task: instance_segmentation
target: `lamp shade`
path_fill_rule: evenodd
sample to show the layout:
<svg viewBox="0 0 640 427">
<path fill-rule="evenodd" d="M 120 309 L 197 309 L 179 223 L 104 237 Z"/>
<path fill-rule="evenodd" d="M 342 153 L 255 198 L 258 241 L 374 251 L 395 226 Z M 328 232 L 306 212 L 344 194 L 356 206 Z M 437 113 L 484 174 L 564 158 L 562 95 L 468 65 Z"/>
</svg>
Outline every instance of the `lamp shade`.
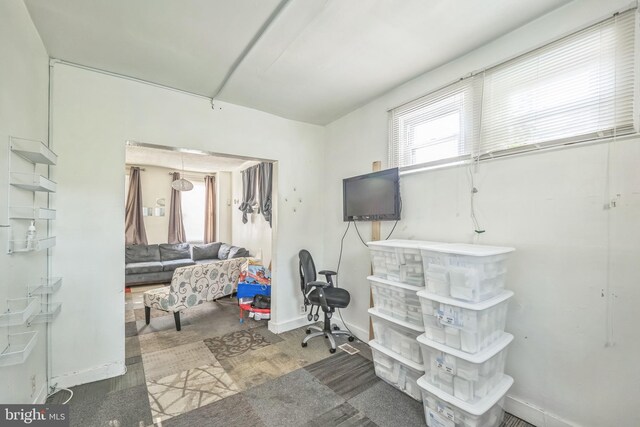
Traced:
<svg viewBox="0 0 640 427">
<path fill-rule="evenodd" d="M 194 187 L 193 183 L 183 178 L 182 178 L 172 182 L 171 187 L 176 190 L 179 191 L 189 191 L 193 189 Z"/>
</svg>

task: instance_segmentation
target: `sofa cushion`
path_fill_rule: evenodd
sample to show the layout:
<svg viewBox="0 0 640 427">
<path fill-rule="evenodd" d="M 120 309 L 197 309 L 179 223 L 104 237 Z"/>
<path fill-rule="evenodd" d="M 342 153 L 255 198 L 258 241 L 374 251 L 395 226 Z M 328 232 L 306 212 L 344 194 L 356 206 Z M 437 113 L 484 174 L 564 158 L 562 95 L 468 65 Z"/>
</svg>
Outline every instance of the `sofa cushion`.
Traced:
<svg viewBox="0 0 640 427">
<path fill-rule="evenodd" d="M 170 289 L 169 285 L 164 287 L 149 290 L 143 293 L 143 297 L 144 305 L 148 307 L 168 311 L 170 310 L 169 306 L 176 301 L 170 301 Z"/>
<path fill-rule="evenodd" d="M 192 258 L 194 261 L 203 260 L 218 259 L 218 253 L 222 244 L 221 242 L 218 242 L 201 245 L 192 245 Z"/>
<path fill-rule="evenodd" d="M 190 259 L 176 259 L 178 260 L 173 260 L 163 261 L 162 263 L 163 271 L 173 271 L 177 268 L 186 266 L 195 265 L 194 261 Z"/>
<path fill-rule="evenodd" d="M 125 249 L 125 259 L 127 264 L 131 263 L 152 262 L 156 261 L 160 261 L 160 253 L 158 245 L 127 245 Z"/>
<path fill-rule="evenodd" d="M 191 257 L 189 243 L 179 243 L 177 244 L 160 244 L 159 247 L 161 259 L 163 262 L 167 261 L 185 259 L 190 259 Z"/>
<path fill-rule="evenodd" d="M 147 262 L 127 263 L 125 266 L 125 274 L 133 274 L 150 273 L 159 272 L 163 271 L 163 264 L 158 261 L 150 261 L 152 262 Z"/>
<path fill-rule="evenodd" d="M 249 251 L 246 249 L 241 247 L 233 246 L 230 249 L 228 256 L 229 259 L 236 258 L 245 257 L 249 257 Z"/>
<path fill-rule="evenodd" d="M 231 245 L 226 244 L 222 243 L 220 247 L 218 254 L 218 259 L 223 260 L 229 259 L 228 258 L 231 247 Z"/>
</svg>

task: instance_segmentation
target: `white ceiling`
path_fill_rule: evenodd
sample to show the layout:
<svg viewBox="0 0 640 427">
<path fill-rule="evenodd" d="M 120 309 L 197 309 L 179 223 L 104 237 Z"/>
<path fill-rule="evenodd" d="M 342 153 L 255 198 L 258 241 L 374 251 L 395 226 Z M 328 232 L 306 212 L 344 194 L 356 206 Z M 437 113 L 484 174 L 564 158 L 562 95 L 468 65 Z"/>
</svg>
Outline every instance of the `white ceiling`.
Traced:
<svg viewBox="0 0 640 427">
<path fill-rule="evenodd" d="M 178 171 L 183 171 L 207 173 L 223 171 L 232 171 L 240 168 L 249 161 L 246 159 L 231 157 L 225 157 L 202 154 L 186 153 L 170 150 L 166 150 L 142 146 L 128 145 L 126 148 L 126 164 L 140 166 L 154 166 L 161 167 Z"/>
<path fill-rule="evenodd" d="M 330 122 L 394 87 L 468 52 L 569 1 L 559 0 L 291 0 L 233 74 L 218 99 L 310 123 L 325 124 Z M 279 4 L 278 0 L 24 0 L 51 57 L 105 70 L 211 97 L 216 93 L 233 64 Z"/>
</svg>

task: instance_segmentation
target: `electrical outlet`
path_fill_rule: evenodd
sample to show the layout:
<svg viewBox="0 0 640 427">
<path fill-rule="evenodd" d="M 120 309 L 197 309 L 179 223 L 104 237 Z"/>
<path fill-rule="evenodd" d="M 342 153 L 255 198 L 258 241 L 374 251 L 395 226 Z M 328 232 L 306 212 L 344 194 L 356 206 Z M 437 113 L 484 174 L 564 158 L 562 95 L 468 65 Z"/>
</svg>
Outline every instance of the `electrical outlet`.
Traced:
<svg viewBox="0 0 640 427">
<path fill-rule="evenodd" d="M 299 314 L 301 314 L 301 315 L 305 313 L 306 312 L 305 307 L 305 305 L 303 304 L 299 306 Z"/>
</svg>

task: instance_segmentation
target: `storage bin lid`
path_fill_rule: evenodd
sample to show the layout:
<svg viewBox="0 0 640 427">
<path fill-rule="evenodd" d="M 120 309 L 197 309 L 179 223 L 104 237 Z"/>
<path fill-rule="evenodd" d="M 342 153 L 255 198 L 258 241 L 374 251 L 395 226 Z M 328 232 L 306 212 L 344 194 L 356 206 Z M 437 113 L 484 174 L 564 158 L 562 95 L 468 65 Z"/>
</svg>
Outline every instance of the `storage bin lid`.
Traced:
<svg viewBox="0 0 640 427">
<path fill-rule="evenodd" d="M 480 311 L 490 308 L 507 300 L 515 294 L 511 290 L 503 290 L 497 295 L 489 299 L 477 303 L 467 302 L 452 298 L 431 293 L 425 291 L 423 286 L 421 290 L 416 293 L 418 297 L 438 302 L 440 303 L 454 306 L 469 310 Z"/>
<path fill-rule="evenodd" d="M 388 315 L 386 315 L 380 312 L 375 308 L 369 308 L 368 313 L 372 316 L 384 320 L 411 330 L 415 332 L 424 332 L 424 326 L 418 325 L 394 318 Z"/>
<path fill-rule="evenodd" d="M 431 245 L 421 246 L 420 249 L 430 250 L 444 253 L 461 255 L 482 257 L 498 255 L 509 253 L 515 251 L 515 248 L 509 247 L 502 247 L 472 244 L 454 243 L 449 244 Z"/>
<path fill-rule="evenodd" d="M 416 371 L 420 372 L 424 372 L 424 366 L 413 361 L 401 355 L 390 350 L 378 343 L 377 343 L 375 339 L 368 342 L 370 347 L 386 355 Z"/>
<path fill-rule="evenodd" d="M 391 239 L 393 240 L 372 241 L 367 243 L 368 246 L 390 248 L 399 248 L 418 249 L 422 246 L 435 245 L 439 245 L 442 243 L 435 242 L 414 240 L 398 239 Z"/>
<path fill-rule="evenodd" d="M 367 276 L 367 280 L 371 282 L 375 282 L 387 285 L 404 289 L 415 292 L 417 292 L 425 288 L 422 286 L 418 286 L 395 282 L 384 279 L 374 276 Z"/>
<path fill-rule="evenodd" d="M 418 386 L 423 390 L 428 392 L 434 395 L 438 398 L 470 414 L 477 416 L 481 416 L 493 407 L 507 392 L 514 382 L 513 378 L 505 374 L 501 381 L 484 397 L 478 401 L 472 404 L 459 399 L 449 394 L 437 387 L 429 383 L 424 376 L 420 377 L 417 381 Z"/>
<path fill-rule="evenodd" d="M 474 364 L 480 364 L 485 362 L 506 348 L 511 343 L 514 338 L 510 333 L 504 333 L 499 339 L 486 348 L 476 353 L 471 354 L 445 345 L 429 339 L 423 334 L 422 334 L 416 338 L 419 343 L 459 358 Z"/>
</svg>

